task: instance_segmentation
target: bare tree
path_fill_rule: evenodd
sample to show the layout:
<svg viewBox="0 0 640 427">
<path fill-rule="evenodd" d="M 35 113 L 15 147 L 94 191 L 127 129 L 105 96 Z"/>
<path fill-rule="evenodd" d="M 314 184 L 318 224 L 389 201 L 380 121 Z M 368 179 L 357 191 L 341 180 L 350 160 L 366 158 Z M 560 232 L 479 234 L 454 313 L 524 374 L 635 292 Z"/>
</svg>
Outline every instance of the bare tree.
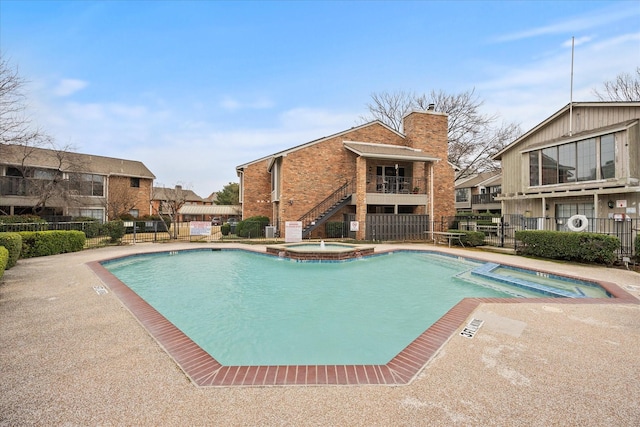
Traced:
<svg viewBox="0 0 640 427">
<path fill-rule="evenodd" d="M 448 114 L 448 160 L 462 169 L 458 175 L 463 176 L 478 172 L 494 169 L 498 167 L 490 158 L 507 144 L 521 135 L 520 125 L 513 123 L 503 123 L 497 124 L 498 116 L 485 114 L 481 112 L 484 101 L 480 100 L 474 89 L 457 94 L 448 94 L 443 91 L 431 91 L 428 95 L 401 91 L 391 93 L 385 92 L 371 94 L 372 102 L 367 104 L 370 116 L 361 118 L 365 121 L 377 119 L 398 131 L 402 133 L 402 119 L 405 115 L 414 110 L 428 110 L 432 104 L 433 109 Z"/>
<path fill-rule="evenodd" d="M 0 144 L 0 151 L 4 160 L 9 162 L 12 166 L 7 168 L 6 175 L 0 178 L 5 184 L 5 190 L 12 194 L 25 197 L 22 202 L 31 208 L 32 213 L 38 215 L 43 214 L 47 208 L 54 206 L 58 211 L 65 207 L 82 206 L 82 196 L 91 195 L 86 193 L 82 171 L 87 170 L 81 157 L 72 153 L 70 146 L 56 148 L 44 149 L 27 144 Z"/>
<path fill-rule="evenodd" d="M 77 202 L 76 196 L 81 193 L 68 178 L 75 172 L 83 170 L 79 158 L 71 155 L 72 146 L 57 147 L 52 137 L 39 128 L 34 126 L 27 115 L 24 88 L 27 82 L 19 75 L 17 67 L 11 67 L 8 61 L 0 54 L 0 158 L 13 160 L 15 166 L 6 178 L 14 180 L 16 191 L 30 200 L 32 213 L 41 214 L 53 199 L 60 206 L 68 206 Z"/>
<path fill-rule="evenodd" d="M 615 80 L 607 81 L 603 83 L 602 91 L 593 88 L 593 94 L 601 101 L 628 101 L 640 101 L 640 66 L 635 69 L 635 76 L 631 73 L 620 73 Z"/>
<path fill-rule="evenodd" d="M 125 177 L 110 177 L 109 182 L 109 197 L 105 199 L 105 206 L 107 210 L 107 215 L 110 220 L 115 220 L 124 214 L 128 214 L 131 210 L 135 208 L 137 199 L 135 193 L 131 191 L 129 187 L 130 185 L 129 178 Z"/>
<path fill-rule="evenodd" d="M 163 187 L 158 189 L 154 189 L 153 200 L 160 200 L 160 204 L 158 214 L 161 215 L 168 215 L 173 225 L 173 237 L 170 232 L 170 237 L 177 239 L 178 237 L 178 222 L 179 210 L 187 201 L 188 192 L 183 189 L 182 185 L 176 185 L 174 189 L 167 188 Z"/>
<path fill-rule="evenodd" d="M 0 52 L 0 143 L 9 144 L 15 144 L 35 146 L 41 146 L 51 142 L 51 138 L 39 128 L 34 128 L 26 113 L 24 87 L 26 83 L 20 76 L 17 68 L 13 68 Z"/>
</svg>

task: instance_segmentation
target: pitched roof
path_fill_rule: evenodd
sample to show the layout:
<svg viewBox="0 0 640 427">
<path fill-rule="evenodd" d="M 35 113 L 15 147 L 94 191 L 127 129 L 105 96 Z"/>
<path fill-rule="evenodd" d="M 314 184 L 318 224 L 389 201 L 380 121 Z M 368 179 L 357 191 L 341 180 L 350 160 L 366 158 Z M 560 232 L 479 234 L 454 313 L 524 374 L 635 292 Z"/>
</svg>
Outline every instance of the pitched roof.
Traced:
<svg viewBox="0 0 640 427">
<path fill-rule="evenodd" d="M 180 199 L 182 200 L 191 202 L 192 201 L 202 202 L 204 200 L 194 192 L 192 190 L 180 188 L 180 187 L 175 188 L 153 187 L 152 200 L 176 200 Z"/>
<path fill-rule="evenodd" d="M 509 151 L 519 143 L 558 118 L 568 112 L 572 108 L 607 107 L 636 107 L 640 106 L 640 102 L 575 102 L 567 104 L 555 113 L 525 133 L 498 152 L 491 157 L 494 160 L 500 160 L 502 156 L 505 152 Z M 575 138 L 576 134 L 571 137 Z"/>
<path fill-rule="evenodd" d="M 421 150 L 409 147 L 386 144 L 367 143 L 363 142 L 345 141 L 342 144 L 349 150 L 362 157 L 371 158 L 378 158 L 415 161 L 437 161 L 441 159 L 435 158 L 427 155 L 423 152 Z"/>
<path fill-rule="evenodd" d="M 155 175 L 141 162 L 137 161 L 78 153 L 67 151 L 60 151 L 13 144 L 0 144 L 0 162 L 7 165 L 22 166 L 57 169 L 67 172 L 92 173 L 110 176 L 113 175 L 152 179 L 156 179 Z"/>
<path fill-rule="evenodd" d="M 476 174 L 457 180 L 455 184 L 455 188 L 469 188 L 479 186 L 487 186 L 496 185 L 501 182 L 501 170 L 493 171 L 484 172 Z"/>
<path fill-rule="evenodd" d="M 290 148 L 243 164 L 236 167 L 236 170 L 239 171 L 252 164 L 269 159 L 273 160 L 277 158 L 298 150 L 314 145 L 339 136 L 349 134 L 347 133 L 374 125 L 380 125 L 386 128 L 390 131 L 397 134 L 402 137 L 405 137 L 402 134 L 380 121 L 381 120 L 376 120 L 340 132 L 308 142 Z"/>
<path fill-rule="evenodd" d="M 241 215 L 241 207 L 237 205 L 183 205 L 179 210 L 179 214 L 194 215 Z"/>
</svg>

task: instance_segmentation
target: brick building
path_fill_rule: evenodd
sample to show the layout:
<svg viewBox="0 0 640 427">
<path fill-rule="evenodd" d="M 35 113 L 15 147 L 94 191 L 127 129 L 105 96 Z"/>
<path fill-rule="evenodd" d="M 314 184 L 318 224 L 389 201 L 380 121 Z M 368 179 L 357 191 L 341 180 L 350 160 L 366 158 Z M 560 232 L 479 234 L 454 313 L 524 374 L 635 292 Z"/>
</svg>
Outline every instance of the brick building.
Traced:
<svg viewBox="0 0 640 427">
<path fill-rule="evenodd" d="M 240 197 L 243 219 L 258 215 L 270 218 L 271 224 L 279 228 L 282 236 L 285 221 L 303 221 L 303 237 L 325 237 L 326 231 L 321 225 L 327 222 L 357 222 L 355 237 L 361 240 L 370 237 L 373 215 L 381 216 L 390 224 L 401 216 L 406 219 L 408 214 L 432 220 L 454 214 L 454 170 L 447 160 L 447 115 L 432 111 L 422 111 L 409 113 L 403 120 L 404 135 L 378 121 L 371 122 L 246 163 L 236 168 L 240 181 Z"/>
<path fill-rule="evenodd" d="M 137 217 L 151 214 L 151 198 L 154 176 L 144 164 L 137 161 L 11 144 L 0 144 L 0 215 L 37 214 L 48 219 L 82 217 L 91 217 L 103 221 L 116 218 L 120 214 L 128 213 Z"/>
</svg>

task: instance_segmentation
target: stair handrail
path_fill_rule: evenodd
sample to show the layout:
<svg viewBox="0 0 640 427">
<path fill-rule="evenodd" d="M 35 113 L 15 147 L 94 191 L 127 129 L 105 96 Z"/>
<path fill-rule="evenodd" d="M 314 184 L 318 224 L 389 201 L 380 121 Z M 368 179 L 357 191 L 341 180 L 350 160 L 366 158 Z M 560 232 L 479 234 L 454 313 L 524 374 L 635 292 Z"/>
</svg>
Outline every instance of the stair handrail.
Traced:
<svg viewBox="0 0 640 427">
<path fill-rule="evenodd" d="M 334 205 L 353 193 L 353 186 L 354 180 L 349 180 L 330 195 L 306 213 L 300 217 L 298 221 L 302 221 L 303 230 L 313 221 L 319 218 L 320 215 L 326 212 Z"/>
</svg>

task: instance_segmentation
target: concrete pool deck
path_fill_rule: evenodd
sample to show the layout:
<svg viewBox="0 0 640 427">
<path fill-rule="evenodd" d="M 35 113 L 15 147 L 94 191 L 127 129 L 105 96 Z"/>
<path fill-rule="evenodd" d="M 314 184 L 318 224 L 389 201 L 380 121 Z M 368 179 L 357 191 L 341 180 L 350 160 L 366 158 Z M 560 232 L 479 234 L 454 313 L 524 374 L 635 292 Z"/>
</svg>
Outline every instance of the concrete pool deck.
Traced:
<svg viewBox="0 0 640 427">
<path fill-rule="evenodd" d="M 634 303 L 612 304 L 480 304 L 468 318 L 482 318 L 486 321 L 471 340 L 454 333 L 410 384 L 399 386 L 316 386 L 197 388 L 112 292 L 102 293 L 100 287 L 105 286 L 85 263 L 134 253 L 208 247 L 233 247 L 229 245 L 173 243 L 114 247 L 19 261 L 17 266 L 6 272 L 0 284 L 0 425 L 400 425 L 637 425 L 640 421 L 640 305 Z M 640 294 L 640 274 L 625 270 L 534 260 L 509 255 L 429 245 L 377 245 L 376 251 L 395 248 L 436 250 L 520 266 L 615 283 L 638 298 Z M 233 245 L 263 252 L 264 246 Z"/>
</svg>

